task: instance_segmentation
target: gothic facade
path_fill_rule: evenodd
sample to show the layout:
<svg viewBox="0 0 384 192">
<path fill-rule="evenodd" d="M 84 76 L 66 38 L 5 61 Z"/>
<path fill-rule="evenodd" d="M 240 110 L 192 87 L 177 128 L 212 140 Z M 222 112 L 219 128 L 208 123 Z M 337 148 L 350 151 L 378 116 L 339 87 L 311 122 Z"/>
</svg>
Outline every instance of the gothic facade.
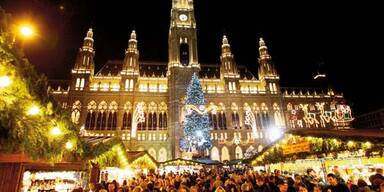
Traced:
<svg viewBox="0 0 384 192">
<path fill-rule="evenodd" d="M 222 52 L 220 56 L 221 64 L 201 64 L 198 60 L 196 25 L 192 0 L 173 0 L 171 12 L 168 46 L 169 56 L 168 63 L 156 62 L 147 62 L 139 60 L 139 49 L 137 45 L 138 40 L 135 30 L 131 32 L 124 60 L 109 60 L 96 74 L 94 64 L 94 42 L 92 28 L 88 31 L 71 72 L 72 77 L 67 87 L 62 87 L 51 85 L 50 91 L 64 107 L 71 111 L 71 120 L 84 128 L 82 132 L 83 136 L 119 136 L 125 143 L 128 150 L 146 150 L 159 162 L 175 158 L 181 157 L 179 141 L 183 133 L 182 129 L 184 102 L 187 87 L 193 73 L 199 74 L 209 109 L 209 115 L 211 127 L 211 138 L 215 147 L 207 151 L 212 159 L 223 161 L 227 160 L 244 158 L 260 150 L 282 131 L 289 129 L 332 128 L 348 127 L 352 118 L 349 106 L 344 104 L 343 94 L 336 94 L 331 90 L 325 93 L 321 92 L 281 88 L 279 83 L 280 77 L 273 63 L 266 44 L 261 37 L 259 42 L 258 75 L 253 74 L 243 66 L 238 66 L 232 53 L 228 38 L 224 34 L 221 47 Z"/>
</svg>

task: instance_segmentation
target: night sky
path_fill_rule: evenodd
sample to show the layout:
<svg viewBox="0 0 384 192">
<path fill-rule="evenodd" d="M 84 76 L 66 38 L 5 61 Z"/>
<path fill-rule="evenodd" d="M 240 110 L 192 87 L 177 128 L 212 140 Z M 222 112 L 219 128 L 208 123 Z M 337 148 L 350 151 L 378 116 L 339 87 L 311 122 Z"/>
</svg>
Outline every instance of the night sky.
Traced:
<svg viewBox="0 0 384 192">
<path fill-rule="evenodd" d="M 382 72 L 378 67 L 383 64 L 384 29 L 382 24 L 383 12 L 380 5 L 356 3 L 344 4 L 322 1 L 310 4 L 304 3 L 293 3 L 261 2 L 241 0 L 195 0 L 195 15 L 197 20 L 199 63 L 219 63 L 221 42 L 224 32 L 228 37 L 237 63 L 248 67 L 253 73 L 257 75 L 258 39 L 261 35 L 265 40 L 281 78 L 281 87 L 311 87 L 316 83 L 311 79 L 319 67 L 326 71 L 330 83 L 337 92 L 342 92 L 356 114 L 384 107 L 383 97 L 380 93 L 383 86 Z M 39 71 L 47 75 L 49 79 L 69 79 L 70 71 L 74 64 L 75 58 L 87 30 L 91 25 L 94 30 L 96 72 L 109 59 L 123 59 L 130 32 L 134 28 L 138 34 L 140 60 L 167 61 L 167 45 L 171 0 L 152 0 L 106 1 L 75 0 L 65 1 L 39 0 L 2 0 L 0 5 L 17 20 L 28 18 L 38 26 L 38 37 L 25 43 L 27 56 Z"/>
</svg>

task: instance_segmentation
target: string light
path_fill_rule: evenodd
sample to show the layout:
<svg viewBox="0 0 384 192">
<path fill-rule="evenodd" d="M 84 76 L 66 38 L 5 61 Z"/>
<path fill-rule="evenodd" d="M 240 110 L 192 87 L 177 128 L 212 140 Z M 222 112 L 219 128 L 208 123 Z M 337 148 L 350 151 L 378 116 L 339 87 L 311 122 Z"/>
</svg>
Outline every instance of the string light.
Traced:
<svg viewBox="0 0 384 192">
<path fill-rule="evenodd" d="M 34 105 L 32 107 L 31 106 L 27 112 L 27 114 L 33 116 L 39 114 L 40 110 L 40 108 L 38 106 Z"/>
<path fill-rule="evenodd" d="M 0 88 L 2 88 L 6 87 L 10 85 L 12 81 L 11 80 L 8 76 L 0 76 Z"/>
</svg>

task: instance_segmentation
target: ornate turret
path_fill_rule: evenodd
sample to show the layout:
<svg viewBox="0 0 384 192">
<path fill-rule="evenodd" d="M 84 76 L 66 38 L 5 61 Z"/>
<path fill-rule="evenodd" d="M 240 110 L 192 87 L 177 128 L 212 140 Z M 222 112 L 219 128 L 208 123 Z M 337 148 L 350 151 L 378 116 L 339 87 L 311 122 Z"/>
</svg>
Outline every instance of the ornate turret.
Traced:
<svg viewBox="0 0 384 192">
<path fill-rule="evenodd" d="M 74 70 L 85 70 L 90 73 L 93 74 L 94 66 L 93 57 L 94 59 L 95 52 L 93 47 L 94 43 L 92 27 L 91 29 L 90 27 L 84 39 L 82 48 L 80 48 L 74 68 Z"/>
<path fill-rule="evenodd" d="M 223 37 L 221 49 L 222 49 L 222 52 L 220 57 L 221 63 L 220 72 L 221 78 L 238 78 L 240 77 L 238 73 L 236 64 L 235 63 L 234 56 L 231 52 L 230 44 L 229 43 L 228 39 L 225 34 Z"/>
<path fill-rule="evenodd" d="M 259 56 L 260 56 L 258 60 L 259 62 L 259 77 L 260 79 L 266 76 L 277 76 L 277 73 L 273 64 L 272 63 L 272 59 L 268 52 L 268 49 L 264 42 L 263 38 L 260 38 L 259 43 Z"/>
<path fill-rule="evenodd" d="M 272 59 L 268 52 L 268 49 L 263 38 L 260 38 L 259 43 L 259 59 L 258 57 L 259 64 L 259 68 L 258 72 L 259 74 L 259 78 L 265 87 L 267 91 L 267 93 L 276 94 L 280 92 L 279 81 L 279 77 L 273 64 L 272 63 Z"/>
<path fill-rule="evenodd" d="M 74 87 L 76 91 L 77 90 L 83 90 L 87 87 L 88 87 L 90 76 L 94 76 L 94 60 L 95 52 L 93 47 L 94 45 L 93 33 L 92 28 L 89 28 L 85 38 L 84 37 L 83 45 L 79 50 L 79 52 L 77 56 L 76 62 L 72 71 L 72 86 L 70 87 Z"/>
<path fill-rule="evenodd" d="M 129 42 L 128 43 L 128 47 L 125 52 L 125 57 L 124 59 L 122 73 L 138 72 L 138 66 L 139 52 L 137 46 L 136 33 L 134 29 L 131 33 Z"/>
<path fill-rule="evenodd" d="M 121 73 L 121 81 L 120 86 L 121 90 L 129 91 L 133 91 L 134 87 L 134 84 L 136 84 L 138 76 L 139 76 L 139 51 L 137 45 L 137 36 L 135 30 L 133 30 L 130 35 L 130 38 L 128 42 L 128 47 L 125 51 L 125 57 L 123 63 L 123 67 Z"/>
</svg>

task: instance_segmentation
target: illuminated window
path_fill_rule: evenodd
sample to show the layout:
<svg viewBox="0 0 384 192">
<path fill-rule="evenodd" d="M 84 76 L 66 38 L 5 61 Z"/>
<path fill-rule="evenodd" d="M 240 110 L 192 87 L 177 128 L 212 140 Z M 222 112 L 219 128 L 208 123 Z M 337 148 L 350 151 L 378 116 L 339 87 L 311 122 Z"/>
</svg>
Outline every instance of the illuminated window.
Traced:
<svg viewBox="0 0 384 192">
<path fill-rule="evenodd" d="M 232 125 L 234 128 L 235 129 L 240 128 L 239 125 L 239 114 L 235 111 L 233 112 L 232 113 Z"/>
<path fill-rule="evenodd" d="M 126 79 L 125 82 L 125 90 L 127 91 L 129 88 L 129 79 Z"/>
<path fill-rule="evenodd" d="M 132 91 L 134 87 L 134 83 L 133 79 L 131 79 L 129 84 L 129 88 L 131 92 Z"/>
<path fill-rule="evenodd" d="M 80 101 L 78 100 L 73 103 L 73 104 L 71 116 L 71 121 L 76 124 L 79 124 L 80 115 L 81 105 Z"/>
<path fill-rule="evenodd" d="M 76 78 L 75 90 L 78 90 L 80 86 L 80 78 Z"/>
</svg>

